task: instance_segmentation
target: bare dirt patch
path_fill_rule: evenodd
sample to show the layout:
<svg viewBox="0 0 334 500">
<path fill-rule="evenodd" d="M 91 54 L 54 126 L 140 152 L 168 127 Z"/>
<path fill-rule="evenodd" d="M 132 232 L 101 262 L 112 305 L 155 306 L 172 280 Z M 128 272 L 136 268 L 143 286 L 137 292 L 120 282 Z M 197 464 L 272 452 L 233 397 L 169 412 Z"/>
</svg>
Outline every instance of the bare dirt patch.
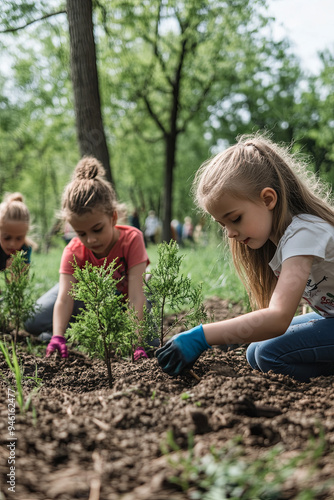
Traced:
<svg viewBox="0 0 334 500">
<path fill-rule="evenodd" d="M 334 408 L 333 377 L 313 379 L 310 383 L 299 383 L 288 377 L 255 372 L 248 365 L 245 358 L 245 346 L 226 352 L 216 348 L 203 354 L 193 367 L 200 381 L 187 374 L 181 377 L 171 378 L 162 372 L 154 358 L 132 364 L 124 359 L 113 364 L 114 387 L 109 390 L 106 368 L 102 361 L 92 359 L 72 349 L 68 359 L 38 357 L 19 350 L 22 367 L 26 377 L 34 377 L 37 373 L 43 384 L 33 401 L 36 415 L 31 411 L 21 416 L 16 408 L 15 435 L 17 439 L 15 449 L 15 493 L 8 492 L 9 452 L 7 389 L 13 378 L 1 356 L 0 367 L 3 374 L 0 390 L 0 446 L 1 500 L 72 500 L 76 499 L 99 500 L 178 500 L 191 498 L 189 493 L 183 491 L 168 480 L 176 472 L 160 445 L 166 445 L 168 432 L 173 431 L 175 443 L 187 453 L 189 432 L 194 435 L 194 457 L 209 453 L 210 447 L 220 450 L 239 435 L 243 450 L 243 459 L 253 461 L 279 444 L 282 450 L 278 459 L 283 462 L 310 446 L 310 438 L 321 439 L 325 444 L 316 463 L 306 463 L 286 480 L 279 498 L 292 499 L 312 484 L 325 485 L 333 477 L 334 447 Z M 241 305 L 232 306 L 219 299 L 212 299 L 206 304 L 217 320 L 233 316 L 242 312 Z M 314 499 L 334 499 L 334 484 L 321 490 Z M 24 389 L 27 396 L 35 382 L 25 377 Z"/>
</svg>

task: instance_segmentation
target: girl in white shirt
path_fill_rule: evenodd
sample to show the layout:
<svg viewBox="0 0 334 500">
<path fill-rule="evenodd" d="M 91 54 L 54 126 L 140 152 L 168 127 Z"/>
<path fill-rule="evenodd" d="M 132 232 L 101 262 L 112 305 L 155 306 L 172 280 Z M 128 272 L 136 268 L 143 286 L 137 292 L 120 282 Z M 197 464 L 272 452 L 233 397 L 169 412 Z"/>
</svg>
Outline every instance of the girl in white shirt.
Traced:
<svg viewBox="0 0 334 500">
<path fill-rule="evenodd" d="M 203 351 L 216 344 L 250 343 L 247 352 L 247 358 L 252 368 L 265 372 L 269 371 L 289 375 L 298 380 L 307 381 L 312 377 L 334 374 L 334 211 L 328 200 L 328 196 L 320 182 L 306 170 L 306 166 L 286 149 L 275 144 L 265 137 L 257 135 L 241 137 L 237 144 L 229 148 L 208 161 L 198 170 L 194 185 L 197 204 L 223 227 L 228 238 L 235 266 L 247 289 L 253 311 L 233 319 L 198 326 L 191 330 L 175 336 L 163 347 L 157 351 L 158 360 L 163 370 L 173 376 L 177 375 L 186 367 L 190 367 Z M 316 312 L 294 317 L 302 297 L 310 304 Z"/>
</svg>

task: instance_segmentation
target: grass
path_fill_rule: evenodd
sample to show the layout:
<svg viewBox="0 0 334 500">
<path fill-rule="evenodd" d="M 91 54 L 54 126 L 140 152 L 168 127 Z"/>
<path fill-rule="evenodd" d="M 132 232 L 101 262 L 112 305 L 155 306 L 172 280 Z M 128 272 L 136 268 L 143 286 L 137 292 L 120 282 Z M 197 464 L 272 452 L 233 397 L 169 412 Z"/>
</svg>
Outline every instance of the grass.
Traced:
<svg viewBox="0 0 334 500">
<path fill-rule="evenodd" d="M 201 283 L 204 299 L 215 296 L 235 302 L 246 300 L 245 290 L 234 269 L 229 251 L 222 242 L 216 238 L 212 238 L 207 245 L 200 245 L 181 247 L 179 253 L 183 258 L 180 271 L 183 275 L 189 277 L 194 285 Z M 152 245 L 147 248 L 152 268 L 157 263 L 157 247 Z"/>
<path fill-rule="evenodd" d="M 41 380 L 37 376 L 37 367 L 36 365 L 35 377 L 28 377 L 29 379 L 33 379 L 37 386 L 31 391 L 26 399 L 25 398 L 22 384 L 24 376 L 15 350 L 14 344 L 13 342 L 10 350 L 6 344 L 0 341 L 0 349 L 3 355 L 9 369 L 13 373 L 15 380 L 16 390 L 15 394 L 16 396 L 15 398 L 18 405 L 21 413 L 28 411 L 31 405 L 32 396 L 38 391 Z M 34 407 L 32 412 L 35 413 Z"/>
<path fill-rule="evenodd" d="M 194 444 L 193 437 L 189 435 L 188 446 L 188 451 L 183 452 L 175 442 L 173 435 L 170 431 L 166 437 L 166 442 L 162 443 L 162 451 L 169 459 L 169 463 L 176 472 L 169 477 L 169 482 L 175 484 L 183 491 L 188 493 L 190 498 L 194 500 L 222 500 L 226 499 L 259 500 L 280 500 L 286 497 L 283 492 L 283 484 L 293 476 L 298 480 L 297 470 L 303 468 L 310 479 L 314 473 L 327 445 L 323 431 L 317 439 L 310 439 L 306 450 L 287 460 L 282 459 L 283 450 L 278 444 L 268 452 L 264 453 L 252 461 L 247 461 L 244 456 L 241 437 L 237 437 L 233 440 L 222 450 L 211 449 L 211 451 L 202 457 L 195 457 L 193 448 Z M 332 481 L 310 487 L 310 480 L 307 487 L 303 484 L 298 484 L 300 490 L 294 498 L 300 500 L 315 500 L 319 494 L 326 495 L 332 485 Z"/>
<path fill-rule="evenodd" d="M 204 298 L 216 296 L 228 300 L 232 302 L 247 301 L 245 290 L 234 270 L 229 251 L 215 235 L 211 235 L 208 244 L 204 246 L 199 244 L 192 246 L 188 245 L 180 249 L 180 255 L 184 255 L 181 266 L 181 273 L 190 278 L 194 285 L 201 283 Z M 36 295 L 40 296 L 47 291 L 58 282 L 60 261 L 64 245 L 62 240 L 55 239 L 54 244 L 47 254 L 43 253 L 34 253 L 32 256 L 32 269 L 35 276 L 34 280 L 36 284 Z M 147 249 L 152 268 L 157 264 L 158 258 L 157 245 L 149 245 Z"/>
<path fill-rule="evenodd" d="M 34 278 L 36 293 L 36 297 L 39 297 L 53 287 L 59 280 L 59 270 L 62 253 L 65 245 L 63 241 L 56 238 L 52 241 L 53 244 L 48 253 L 40 253 L 34 252 L 32 255 L 32 261 L 31 268 Z"/>
</svg>

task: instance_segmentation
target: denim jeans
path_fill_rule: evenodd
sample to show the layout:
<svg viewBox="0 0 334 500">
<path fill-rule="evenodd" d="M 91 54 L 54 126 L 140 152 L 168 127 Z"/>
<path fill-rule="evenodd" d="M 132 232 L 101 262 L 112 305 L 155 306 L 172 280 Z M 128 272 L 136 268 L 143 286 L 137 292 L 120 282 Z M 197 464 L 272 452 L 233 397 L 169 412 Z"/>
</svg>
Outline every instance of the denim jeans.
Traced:
<svg viewBox="0 0 334 500">
<path fill-rule="evenodd" d="M 324 318 L 316 313 L 311 313 L 294 317 L 287 331 L 283 335 L 268 340 L 251 343 L 248 347 L 246 354 L 247 360 L 252 368 L 263 372 L 267 372 L 271 370 L 275 373 L 288 375 L 300 381 L 307 382 L 312 378 L 324 375 L 334 375 L 334 318 Z"/>
<path fill-rule="evenodd" d="M 25 330 L 29 333 L 34 335 L 38 335 L 44 332 L 52 332 L 53 326 L 53 311 L 56 300 L 58 295 L 59 287 L 59 283 L 56 284 L 36 301 L 37 310 L 34 316 L 26 321 L 24 325 Z M 73 321 L 80 311 L 80 309 L 84 307 L 84 303 L 80 301 L 74 301 L 73 311 L 70 320 L 71 323 Z"/>
</svg>

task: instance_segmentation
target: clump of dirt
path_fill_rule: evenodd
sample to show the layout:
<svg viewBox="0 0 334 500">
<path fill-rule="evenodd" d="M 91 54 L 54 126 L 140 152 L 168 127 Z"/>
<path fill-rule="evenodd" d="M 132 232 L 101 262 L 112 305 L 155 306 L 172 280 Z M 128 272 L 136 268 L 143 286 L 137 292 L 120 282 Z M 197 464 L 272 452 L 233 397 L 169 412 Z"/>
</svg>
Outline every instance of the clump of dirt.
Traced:
<svg viewBox="0 0 334 500">
<path fill-rule="evenodd" d="M 194 371 L 200 378 L 200 382 L 187 373 L 181 377 L 171 378 L 162 372 L 155 358 L 143 359 L 133 364 L 126 360 L 114 361 L 112 369 L 115 385 L 109 390 L 106 369 L 103 361 L 92 359 L 72 348 L 68 359 L 38 357 L 19 347 L 20 361 L 24 375 L 24 390 L 27 397 L 39 378 L 43 384 L 33 399 L 33 409 L 24 414 L 15 413 L 15 493 L 10 491 L 9 443 L 14 441 L 8 434 L 8 388 L 13 382 L 13 376 L 8 371 L 5 361 L 1 357 L 0 368 L 3 374 L 0 389 L 0 423 L 1 445 L 0 450 L 1 500 L 72 500 L 77 499 L 104 500 L 179 500 L 191 497 L 168 479 L 177 473 L 163 449 L 168 448 L 168 436 L 172 430 L 176 445 L 187 454 L 190 433 L 194 436 L 194 457 L 204 456 L 213 447 L 217 450 L 224 448 L 238 436 L 243 450 L 243 459 L 253 461 L 274 447 L 281 445 L 280 462 L 293 457 L 310 446 L 310 438 L 322 440 L 325 444 L 316 463 L 306 463 L 285 481 L 280 498 L 292 499 L 312 484 L 320 486 L 316 499 L 334 498 L 334 484 L 327 484 L 332 478 L 334 435 L 334 408 L 333 377 L 321 377 L 308 383 L 301 383 L 285 376 L 258 373 L 250 368 L 245 358 L 246 345 L 226 352 L 215 348 L 203 354 L 195 364 Z M 205 305 L 214 313 L 216 321 L 242 313 L 242 307 L 217 299 L 212 299 Z"/>
</svg>

